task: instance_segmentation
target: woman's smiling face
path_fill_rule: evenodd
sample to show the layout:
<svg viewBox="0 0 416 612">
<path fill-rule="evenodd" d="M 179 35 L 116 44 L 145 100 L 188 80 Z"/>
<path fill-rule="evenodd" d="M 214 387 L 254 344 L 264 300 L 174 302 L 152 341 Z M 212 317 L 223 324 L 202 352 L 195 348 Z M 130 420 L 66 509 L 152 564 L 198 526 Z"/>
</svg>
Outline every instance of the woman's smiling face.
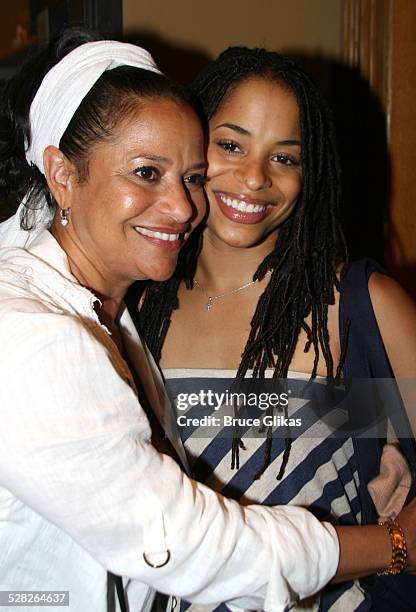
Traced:
<svg viewBox="0 0 416 612">
<path fill-rule="evenodd" d="M 301 155 L 301 139 L 298 104 L 293 93 L 285 85 L 259 77 L 254 77 L 239 83 L 224 99 L 209 123 L 210 139 L 208 153 L 209 164 L 207 190 L 210 206 L 207 230 L 213 240 L 217 239 L 234 247 L 251 247 L 268 239 L 274 241 L 279 227 L 293 211 L 301 190 L 302 180 Z"/>
<path fill-rule="evenodd" d="M 117 125 L 111 139 L 93 147 L 88 162 L 88 179 L 81 183 L 74 179 L 67 201 L 71 209 L 70 222 L 63 232 L 65 247 L 70 257 L 74 251 L 81 252 L 110 287 L 127 287 L 136 279 L 166 280 L 174 271 L 179 251 L 185 239 L 205 213 L 205 201 L 203 187 L 205 166 L 202 128 L 193 110 L 169 99 L 157 99 L 148 101 L 139 100 L 136 113 Z"/>
</svg>

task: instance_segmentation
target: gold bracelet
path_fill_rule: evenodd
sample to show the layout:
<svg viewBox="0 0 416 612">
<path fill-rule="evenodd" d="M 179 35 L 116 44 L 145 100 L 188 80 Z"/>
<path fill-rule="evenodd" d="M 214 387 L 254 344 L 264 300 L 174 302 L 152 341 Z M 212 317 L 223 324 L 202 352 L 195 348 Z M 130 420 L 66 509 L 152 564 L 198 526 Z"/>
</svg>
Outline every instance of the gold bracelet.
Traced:
<svg viewBox="0 0 416 612">
<path fill-rule="evenodd" d="M 405 537 L 403 531 L 396 519 L 389 518 L 384 521 L 379 521 L 379 526 L 386 526 L 391 539 L 392 549 L 392 557 L 390 565 L 384 570 L 376 574 L 378 575 L 394 575 L 401 574 L 405 569 L 407 557 L 407 549 Z"/>
</svg>

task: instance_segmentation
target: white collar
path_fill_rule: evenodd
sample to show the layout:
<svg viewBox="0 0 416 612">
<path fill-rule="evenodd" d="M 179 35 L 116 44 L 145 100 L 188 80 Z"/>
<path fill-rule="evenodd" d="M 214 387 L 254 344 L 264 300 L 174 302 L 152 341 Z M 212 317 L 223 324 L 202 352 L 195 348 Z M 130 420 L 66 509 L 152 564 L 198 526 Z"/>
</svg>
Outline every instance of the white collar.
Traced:
<svg viewBox="0 0 416 612">
<path fill-rule="evenodd" d="M 67 256 L 65 252 L 54 237 L 49 230 L 45 229 L 31 240 L 25 249 L 33 255 L 50 266 L 68 280 L 75 284 L 80 285 L 71 272 Z"/>
</svg>

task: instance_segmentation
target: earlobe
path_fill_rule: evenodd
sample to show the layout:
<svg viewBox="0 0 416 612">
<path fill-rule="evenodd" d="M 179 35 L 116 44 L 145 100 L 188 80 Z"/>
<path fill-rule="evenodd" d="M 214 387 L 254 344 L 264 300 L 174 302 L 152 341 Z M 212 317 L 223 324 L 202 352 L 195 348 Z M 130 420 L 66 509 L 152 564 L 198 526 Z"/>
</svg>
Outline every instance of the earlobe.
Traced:
<svg viewBox="0 0 416 612">
<path fill-rule="evenodd" d="M 61 150 L 54 146 L 50 145 L 45 150 L 43 156 L 45 175 L 51 193 L 59 205 L 63 208 L 70 206 L 70 201 L 66 200 L 71 194 L 72 180 L 74 169 L 72 164 Z"/>
</svg>

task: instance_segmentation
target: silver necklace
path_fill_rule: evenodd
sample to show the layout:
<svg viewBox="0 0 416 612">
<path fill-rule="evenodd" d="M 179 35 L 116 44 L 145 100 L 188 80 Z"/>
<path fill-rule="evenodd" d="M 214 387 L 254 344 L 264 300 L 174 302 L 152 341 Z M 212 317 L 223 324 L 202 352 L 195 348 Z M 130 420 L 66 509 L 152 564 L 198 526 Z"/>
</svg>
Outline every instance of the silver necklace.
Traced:
<svg viewBox="0 0 416 612">
<path fill-rule="evenodd" d="M 215 300 L 221 299 L 229 295 L 237 293 L 249 287 L 257 282 L 257 280 L 253 280 L 246 283 L 241 286 L 216 295 L 209 295 L 202 285 L 194 278 L 194 284 L 208 297 L 207 301 L 205 305 L 205 310 L 209 311 L 213 308 Z M 270 269 L 265 275 L 269 275 L 273 272 Z"/>
</svg>

